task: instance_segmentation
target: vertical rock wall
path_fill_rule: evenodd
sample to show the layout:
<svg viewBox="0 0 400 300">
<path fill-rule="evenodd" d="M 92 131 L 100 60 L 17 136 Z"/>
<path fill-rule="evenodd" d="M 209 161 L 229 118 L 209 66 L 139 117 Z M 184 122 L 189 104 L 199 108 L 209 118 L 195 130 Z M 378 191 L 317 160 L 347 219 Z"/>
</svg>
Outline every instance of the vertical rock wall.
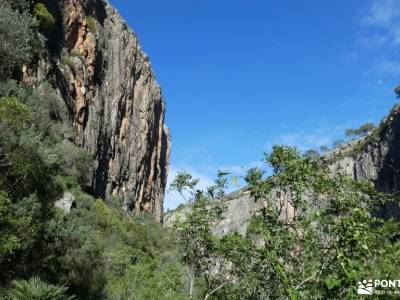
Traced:
<svg viewBox="0 0 400 300">
<path fill-rule="evenodd" d="M 400 195 L 400 107 L 398 106 L 393 108 L 389 115 L 383 119 L 380 125 L 366 136 L 358 140 L 353 141 L 335 150 L 325 154 L 322 159 L 333 175 L 340 173 L 345 174 L 358 181 L 372 181 L 377 190 L 391 194 Z M 380 215 L 386 218 L 394 217 L 396 220 L 400 220 L 400 209 L 396 203 L 388 203 L 386 206 L 381 208 Z"/>
<path fill-rule="evenodd" d="M 49 56 L 47 67 L 43 71 L 47 77 L 52 76 L 69 109 L 71 120 L 77 132 L 76 144 L 87 149 L 94 156 L 95 166 L 91 182 L 94 195 L 105 198 L 112 196 L 122 198 L 126 209 L 133 212 L 146 211 L 151 213 L 160 220 L 162 216 L 164 191 L 166 184 L 169 154 L 169 133 L 164 124 L 165 106 L 159 86 L 156 81 L 147 55 L 142 51 L 136 35 L 131 31 L 118 13 L 108 2 L 101 0 L 58 0 L 47 3 L 57 20 L 57 28 L 48 36 Z"/>
</svg>

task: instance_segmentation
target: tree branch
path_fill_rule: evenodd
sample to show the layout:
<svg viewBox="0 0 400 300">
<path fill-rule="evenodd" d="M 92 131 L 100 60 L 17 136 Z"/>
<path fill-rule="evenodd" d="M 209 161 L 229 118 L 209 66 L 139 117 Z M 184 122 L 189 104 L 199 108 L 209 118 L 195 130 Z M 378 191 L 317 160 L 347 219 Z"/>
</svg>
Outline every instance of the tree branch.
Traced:
<svg viewBox="0 0 400 300">
<path fill-rule="evenodd" d="M 212 294 L 216 292 L 224 286 L 226 285 L 226 282 L 220 285 L 210 292 L 206 294 L 205 298 L 203 299 L 206 300 L 212 295 Z"/>
</svg>

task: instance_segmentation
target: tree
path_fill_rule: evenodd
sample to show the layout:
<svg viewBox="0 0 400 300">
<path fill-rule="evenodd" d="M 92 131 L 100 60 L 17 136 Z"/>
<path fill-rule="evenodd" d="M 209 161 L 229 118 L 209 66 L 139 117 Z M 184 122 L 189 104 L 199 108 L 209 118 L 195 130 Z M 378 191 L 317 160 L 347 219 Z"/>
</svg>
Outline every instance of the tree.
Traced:
<svg viewBox="0 0 400 300">
<path fill-rule="evenodd" d="M 358 278 L 378 278 L 380 274 L 387 272 L 396 277 L 400 272 L 390 265 L 390 261 L 395 260 L 400 246 L 400 242 L 389 238 L 400 226 L 392 221 L 384 221 L 373 216 L 374 207 L 379 203 L 390 200 L 391 196 L 378 193 L 367 183 L 358 183 L 340 175 L 331 179 L 327 170 L 300 156 L 295 149 L 283 146 L 275 146 L 270 154 L 265 159 L 274 171 L 273 177 L 265 181 L 257 181 L 250 185 L 250 189 L 257 202 L 270 196 L 274 189 L 286 194 L 290 205 L 294 208 L 294 213 L 290 218 L 282 214 L 282 207 L 270 201 L 260 215 L 254 218 L 249 229 L 250 242 L 237 237 L 235 233 L 226 236 L 225 240 L 233 240 L 228 246 L 227 253 L 238 253 L 228 257 L 234 267 L 232 276 L 238 279 L 233 286 L 220 292 L 228 293 L 239 290 L 238 298 L 229 297 L 233 299 L 274 298 L 307 299 L 356 297 L 356 283 Z M 313 199 L 322 199 L 325 203 L 323 208 Z"/>
<path fill-rule="evenodd" d="M 366 123 L 355 129 L 348 129 L 345 131 L 345 135 L 350 138 L 354 138 L 364 136 L 374 129 L 375 127 L 376 126 L 372 123 Z"/>
<path fill-rule="evenodd" d="M 393 196 L 376 192 L 369 183 L 356 182 L 340 174 L 332 178 L 326 168 L 299 154 L 297 149 L 286 146 L 274 146 L 272 152 L 266 156 L 265 162 L 275 171 L 272 177 L 263 180 L 260 171 L 250 169 L 248 179 L 249 189 L 256 201 L 261 201 L 264 205 L 252 219 L 246 236 L 233 232 L 221 237 L 214 235 L 212 228 L 221 219 L 221 215 L 212 213 L 215 206 L 225 201 L 204 201 L 204 194 L 198 191 L 195 198 L 176 225 L 176 229 L 185 254 L 184 261 L 191 271 L 202 298 L 229 299 L 334 299 L 348 298 L 352 299 L 357 297 L 357 281 L 361 278 L 400 277 L 400 272 L 392 262 L 397 260 L 400 249 L 400 240 L 391 238 L 400 230 L 400 225 L 390 220 L 383 220 L 373 216 L 377 206 L 393 200 Z M 276 200 L 273 195 L 280 194 L 284 197 Z M 288 207 L 292 208 L 292 214 L 285 213 Z M 282 199 L 284 199 L 286 209 L 282 209 Z M 200 290 L 202 281 L 205 289 Z"/>
<path fill-rule="evenodd" d="M 311 149 L 304 152 L 303 156 L 311 160 L 312 161 L 319 161 L 321 155 L 318 151 Z"/>
<path fill-rule="evenodd" d="M 396 98 L 400 98 L 400 86 L 398 86 L 394 89 L 395 95 L 396 93 Z"/>
<path fill-rule="evenodd" d="M 0 5 L 0 68 L 0 78 L 9 75 L 13 68 L 20 67 L 25 64 L 29 64 L 32 60 L 41 50 L 43 46 L 43 38 L 37 31 L 38 22 L 27 12 L 20 12 L 13 10 L 7 2 L 2 2 Z"/>
<path fill-rule="evenodd" d="M 183 190 L 188 190 L 191 197 L 188 202 L 189 206 L 187 212 L 179 219 L 174 223 L 174 230 L 176 233 L 183 251 L 183 262 L 186 267 L 187 276 L 189 281 L 188 293 L 190 298 L 193 299 L 195 294 L 195 286 L 196 280 L 200 278 L 205 287 L 204 295 L 204 299 L 208 299 L 213 294 L 226 285 L 228 279 L 223 271 L 223 264 L 219 265 L 218 275 L 215 276 L 216 263 L 218 259 L 218 239 L 212 232 L 212 226 L 221 218 L 223 211 L 223 206 L 220 201 L 214 201 L 222 198 L 227 185 L 227 181 L 225 177 L 228 173 L 220 171 L 214 185 L 208 188 L 206 192 L 199 190 L 195 191 L 195 187 L 198 181 L 187 173 L 179 173 L 171 185 L 172 189 L 182 193 Z"/>
<path fill-rule="evenodd" d="M 191 174 L 188 173 L 184 171 L 180 171 L 177 175 L 173 181 L 170 185 L 170 190 L 175 191 L 177 191 L 186 202 L 187 200 L 185 194 L 184 196 L 184 191 L 188 191 L 191 193 L 193 193 L 195 187 L 198 183 L 200 179 L 194 179 Z"/>
</svg>

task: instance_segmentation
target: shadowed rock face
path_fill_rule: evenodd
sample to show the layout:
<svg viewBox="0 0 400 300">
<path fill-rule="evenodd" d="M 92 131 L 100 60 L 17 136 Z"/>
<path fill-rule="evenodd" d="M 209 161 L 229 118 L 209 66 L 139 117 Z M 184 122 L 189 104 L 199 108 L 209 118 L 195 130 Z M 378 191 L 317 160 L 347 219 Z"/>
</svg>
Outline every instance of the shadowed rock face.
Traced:
<svg viewBox="0 0 400 300">
<path fill-rule="evenodd" d="M 48 36 L 49 57 L 39 63 L 38 78 L 52 78 L 68 107 L 70 118 L 77 132 L 76 144 L 88 150 L 94 156 L 95 164 L 90 186 L 93 193 L 97 196 L 104 198 L 115 196 L 123 199 L 125 210 L 133 212 L 148 211 L 161 220 L 169 157 L 169 131 L 164 125 L 165 106 L 159 86 L 156 81 L 147 55 L 142 51 L 137 37 L 128 27 L 117 12 L 108 2 L 101 0 L 59 0 L 49 2 L 49 8 L 57 19 L 56 27 Z"/>
<path fill-rule="evenodd" d="M 322 159 L 333 175 L 340 173 L 345 174 L 357 181 L 362 181 L 366 180 L 374 183 L 376 189 L 383 192 L 400 195 L 400 107 L 396 106 L 391 112 L 381 123 L 380 126 L 365 137 L 347 144 L 334 151 L 329 152 L 324 155 Z M 388 218 L 393 217 L 400 222 L 400 208 L 392 202 L 383 207 L 379 212 L 382 217 Z"/>
</svg>

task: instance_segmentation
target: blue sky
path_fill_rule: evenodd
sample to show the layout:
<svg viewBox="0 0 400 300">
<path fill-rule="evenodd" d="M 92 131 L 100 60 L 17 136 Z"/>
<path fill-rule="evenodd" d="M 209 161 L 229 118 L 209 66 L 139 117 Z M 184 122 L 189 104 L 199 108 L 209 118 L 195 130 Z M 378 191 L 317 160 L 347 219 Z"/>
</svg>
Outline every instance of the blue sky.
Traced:
<svg viewBox="0 0 400 300">
<path fill-rule="evenodd" d="M 291 144 L 304 150 L 330 144 L 343 136 L 344 129 L 356 127 L 365 122 L 379 122 L 396 101 L 392 89 L 400 83 L 400 0 L 337 0 L 333 1 L 299 0 L 217 0 L 201 0 L 139 1 L 111 0 L 139 37 L 144 50 L 148 54 L 167 103 L 166 119 L 172 135 L 171 178 L 180 170 L 187 170 L 200 178 L 203 186 L 211 183 L 218 169 L 230 170 L 234 175 L 242 175 L 250 167 L 262 165 L 263 152 L 268 152 L 273 144 Z M 175 208 L 181 201 L 177 195 L 170 193 L 166 195 L 165 208 Z"/>
</svg>

